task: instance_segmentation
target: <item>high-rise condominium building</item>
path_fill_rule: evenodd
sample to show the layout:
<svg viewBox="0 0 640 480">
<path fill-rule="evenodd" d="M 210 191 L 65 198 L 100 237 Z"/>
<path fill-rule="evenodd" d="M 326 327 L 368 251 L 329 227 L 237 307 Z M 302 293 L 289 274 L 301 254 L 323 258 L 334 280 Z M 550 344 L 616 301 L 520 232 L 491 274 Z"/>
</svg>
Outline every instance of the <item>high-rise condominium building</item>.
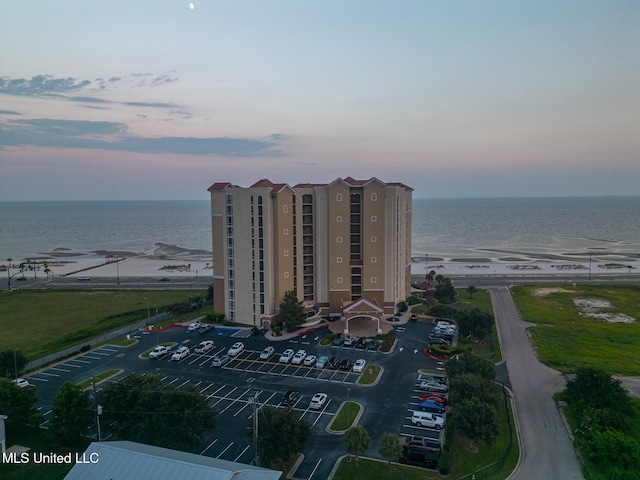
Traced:
<svg viewBox="0 0 640 480">
<path fill-rule="evenodd" d="M 412 188 L 400 183 L 386 183 L 374 178 L 359 181 L 348 177 L 325 184 L 300 184 L 292 186 L 263 179 L 246 188 L 226 182 L 214 183 L 208 190 L 211 196 L 214 309 L 231 320 L 266 327 L 276 316 L 285 291 L 294 290 L 310 315 L 368 316 L 374 320 L 393 313 L 395 305 L 410 294 L 411 230 Z"/>
</svg>

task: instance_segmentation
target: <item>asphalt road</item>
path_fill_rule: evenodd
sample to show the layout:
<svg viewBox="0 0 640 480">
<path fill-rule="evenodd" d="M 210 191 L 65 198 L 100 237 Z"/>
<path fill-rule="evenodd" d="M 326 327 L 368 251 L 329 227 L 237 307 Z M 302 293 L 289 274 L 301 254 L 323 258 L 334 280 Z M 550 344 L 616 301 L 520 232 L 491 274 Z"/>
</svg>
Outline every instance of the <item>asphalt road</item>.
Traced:
<svg viewBox="0 0 640 480">
<path fill-rule="evenodd" d="M 565 388 L 565 379 L 560 373 L 540 363 L 525 330 L 530 325 L 521 319 L 509 292 L 506 287 L 494 287 L 490 289 L 500 341 L 516 406 L 515 415 L 520 438 L 521 457 L 517 468 L 509 478 L 522 480 L 557 479 L 567 480 L 584 478 L 572 444 L 562 419 L 551 396 Z"/>
</svg>

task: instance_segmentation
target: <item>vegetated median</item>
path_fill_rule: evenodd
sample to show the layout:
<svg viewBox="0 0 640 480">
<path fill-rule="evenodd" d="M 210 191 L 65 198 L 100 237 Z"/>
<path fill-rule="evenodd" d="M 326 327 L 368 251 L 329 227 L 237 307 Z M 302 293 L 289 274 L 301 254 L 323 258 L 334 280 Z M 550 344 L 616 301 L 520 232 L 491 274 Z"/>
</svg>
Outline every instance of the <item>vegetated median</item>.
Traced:
<svg viewBox="0 0 640 480">
<path fill-rule="evenodd" d="M 82 289 L 50 289 L 48 290 L 18 290 L 4 293 L 1 298 L 3 314 L 3 333 L 0 337 L 0 351 L 18 349 L 31 360 L 42 357 L 145 319 L 151 313 L 164 312 L 167 305 L 188 300 L 189 296 L 206 295 L 206 291 L 201 292 L 185 290 L 104 290 Z"/>
<path fill-rule="evenodd" d="M 353 426 L 361 411 L 362 407 L 358 402 L 348 401 L 343 403 L 328 428 L 329 431 L 335 433 L 343 433 Z"/>
</svg>

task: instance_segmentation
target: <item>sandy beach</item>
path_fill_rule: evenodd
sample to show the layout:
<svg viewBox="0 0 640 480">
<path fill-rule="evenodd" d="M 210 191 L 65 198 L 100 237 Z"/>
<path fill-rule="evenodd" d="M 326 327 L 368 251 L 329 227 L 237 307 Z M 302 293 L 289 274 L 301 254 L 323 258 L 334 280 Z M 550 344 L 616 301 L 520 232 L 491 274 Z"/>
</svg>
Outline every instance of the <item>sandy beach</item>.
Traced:
<svg viewBox="0 0 640 480">
<path fill-rule="evenodd" d="M 40 268 L 38 276 L 43 275 L 45 261 L 53 276 L 128 277 L 210 277 L 213 272 L 210 252 L 185 250 L 174 246 L 161 244 L 153 254 L 147 255 L 123 251 L 94 251 L 87 253 L 74 252 L 66 249 L 59 249 L 47 255 L 36 259 Z M 475 275 L 574 275 L 578 278 L 588 277 L 589 273 L 589 260 L 579 262 L 550 260 L 546 261 L 539 260 L 534 262 L 500 261 L 483 258 L 457 259 L 432 259 L 426 264 L 417 257 L 412 264 L 412 275 L 420 276 L 432 270 L 439 274 L 446 276 Z M 601 261 L 591 260 L 591 275 L 640 273 L 640 261 L 634 260 L 622 262 Z M 32 271 L 26 270 L 25 275 L 32 276 Z"/>
</svg>

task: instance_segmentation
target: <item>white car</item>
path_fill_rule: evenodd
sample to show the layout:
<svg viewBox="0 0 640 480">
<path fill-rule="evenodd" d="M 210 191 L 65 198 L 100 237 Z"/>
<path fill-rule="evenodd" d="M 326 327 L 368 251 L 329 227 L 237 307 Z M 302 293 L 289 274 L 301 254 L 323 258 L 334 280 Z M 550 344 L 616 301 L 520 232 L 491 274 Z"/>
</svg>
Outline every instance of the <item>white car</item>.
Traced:
<svg viewBox="0 0 640 480">
<path fill-rule="evenodd" d="M 302 364 L 306 356 L 306 351 L 302 349 L 297 351 L 292 359 L 291 363 L 293 364 L 300 365 Z"/>
<path fill-rule="evenodd" d="M 212 367 L 221 367 L 225 365 L 227 363 L 231 361 L 231 358 L 227 355 L 224 355 L 220 356 L 214 356 L 212 360 Z"/>
<path fill-rule="evenodd" d="M 206 341 L 199 342 L 201 343 L 195 348 L 195 353 L 200 354 L 202 354 L 206 353 L 214 347 L 214 342 L 210 340 L 206 340 Z"/>
<path fill-rule="evenodd" d="M 18 378 L 14 380 L 14 382 L 18 387 L 23 388 L 31 386 L 31 385 L 28 381 L 28 380 L 22 378 Z"/>
<path fill-rule="evenodd" d="M 259 358 L 262 360 L 268 360 L 275 354 L 275 350 L 273 346 L 267 346 L 261 353 Z"/>
<path fill-rule="evenodd" d="M 428 412 L 414 411 L 411 420 L 414 425 L 418 425 L 424 427 L 430 428 L 434 428 L 439 430 L 444 427 L 444 419 L 441 417 Z"/>
<path fill-rule="evenodd" d="M 151 359 L 161 358 L 170 352 L 170 350 L 168 346 L 161 345 L 157 345 L 149 354 L 148 357 Z"/>
<path fill-rule="evenodd" d="M 445 393 L 449 390 L 447 386 L 435 381 L 424 381 L 420 383 L 420 388 L 427 391 L 437 392 L 441 393 Z"/>
<path fill-rule="evenodd" d="M 317 357 L 314 355 L 307 355 L 303 362 L 303 365 L 308 366 L 314 366 L 317 360 Z"/>
<path fill-rule="evenodd" d="M 241 342 L 235 342 L 229 349 L 227 353 L 230 357 L 236 356 L 241 353 L 244 349 L 245 348 L 243 343 Z"/>
<path fill-rule="evenodd" d="M 280 357 L 279 360 L 280 363 L 290 363 L 294 355 L 294 351 L 291 349 L 286 349 Z"/>
<path fill-rule="evenodd" d="M 364 359 L 357 359 L 353 366 L 353 372 L 355 372 L 359 373 L 363 372 L 366 364 L 366 360 Z"/>
<path fill-rule="evenodd" d="M 311 409 L 318 410 L 323 408 L 326 403 L 328 398 L 327 394 L 323 393 L 316 393 L 312 398 L 310 402 L 309 408 Z"/>
<path fill-rule="evenodd" d="M 343 345 L 346 346 L 351 346 L 353 345 L 355 340 L 354 338 L 349 336 L 345 336 L 343 341 Z"/>
<path fill-rule="evenodd" d="M 187 357 L 190 353 L 190 351 L 188 347 L 181 347 L 175 352 L 174 353 L 171 358 L 172 361 L 179 361 Z"/>
<path fill-rule="evenodd" d="M 196 331 L 200 328 L 201 324 L 199 323 L 192 323 L 188 326 L 187 330 L 191 332 Z"/>
</svg>

